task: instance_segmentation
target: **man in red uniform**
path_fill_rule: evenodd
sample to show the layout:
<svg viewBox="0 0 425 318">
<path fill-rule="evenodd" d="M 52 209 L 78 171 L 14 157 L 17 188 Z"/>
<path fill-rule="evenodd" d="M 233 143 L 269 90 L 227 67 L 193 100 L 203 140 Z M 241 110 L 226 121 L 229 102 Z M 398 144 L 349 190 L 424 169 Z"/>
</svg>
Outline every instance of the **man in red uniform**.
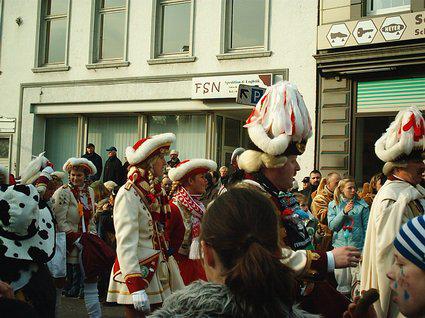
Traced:
<svg viewBox="0 0 425 318">
<path fill-rule="evenodd" d="M 205 174 L 211 170 L 216 171 L 217 165 L 214 161 L 205 159 L 193 159 L 180 162 L 176 167 L 171 169 L 168 174 L 173 183 L 173 187 L 170 194 L 173 197 L 170 203 L 171 215 L 166 224 L 166 238 L 169 243 L 169 250 L 176 260 L 178 264 L 183 281 L 187 285 L 196 280 L 201 279 L 206 280 L 205 272 L 200 262 L 199 251 L 199 242 L 200 226 L 203 214 L 205 213 L 205 207 L 200 201 L 201 195 L 205 193 L 207 185 Z"/>
</svg>

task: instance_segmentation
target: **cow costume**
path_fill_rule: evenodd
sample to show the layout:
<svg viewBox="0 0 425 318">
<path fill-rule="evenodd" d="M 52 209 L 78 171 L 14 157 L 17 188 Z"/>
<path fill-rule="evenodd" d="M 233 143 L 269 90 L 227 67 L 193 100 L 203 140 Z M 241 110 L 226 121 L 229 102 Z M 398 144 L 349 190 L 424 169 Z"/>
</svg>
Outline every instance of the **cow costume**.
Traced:
<svg viewBox="0 0 425 318">
<path fill-rule="evenodd" d="M 40 317 L 55 317 L 55 289 L 48 270 L 45 264 L 53 257 L 55 244 L 55 229 L 54 220 L 50 211 L 45 202 L 40 200 L 40 196 L 36 188 L 32 185 L 1 185 L 0 190 L 0 280 L 6 282 L 13 288 L 16 298 L 27 302 L 34 307 Z"/>
<path fill-rule="evenodd" d="M 183 161 L 169 171 L 169 178 L 173 181 L 172 198 L 170 203 L 171 215 L 166 224 L 166 237 L 169 242 L 169 247 L 171 252 L 178 263 L 181 275 L 186 286 L 194 281 L 199 279 L 206 280 L 205 272 L 200 261 L 199 252 L 199 244 L 200 226 L 203 214 L 205 213 L 205 208 L 200 199 L 202 193 L 190 193 L 186 185 L 189 179 L 201 174 L 203 175 L 209 172 L 217 170 L 217 165 L 214 161 L 206 159 L 192 159 Z"/>
<path fill-rule="evenodd" d="M 371 207 L 368 227 L 366 234 L 361 272 L 361 290 L 372 288 L 378 289 L 381 298 L 374 304 L 378 317 L 397 317 L 401 315 L 397 306 L 391 302 L 393 294 L 390 288 L 386 274 L 394 263 L 394 249 L 393 242 L 402 225 L 413 218 L 424 214 L 425 202 L 425 189 L 418 184 L 415 185 L 395 175 L 394 168 L 405 168 L 413 163 L 415 167 L 419 167 L 419 178 L 424 169 L 423 163 L 425 139 L 425 121 L 420 110 L 415 107 L 411 107 L 405 110 L 400 111 L 385 133 L 375 144 L 375 153 L 384 163 L 383 172 L 388 178 L 375 197 Z"/>
<path fill-rule="evenodd" d="M 135 310 L 148 312 L 151 304 L 161 304 L 171 292 L 184 286 L 176 262 L 167 256 L 167 246 L 164 235 L 163 228 L 170 211 L 167 197 L 161 186 L 158 177 L 154 173 L 153 166 L 161 159 L 165 165 L 164 155 L 168 152 L 171 143 L 175 141 L 175 135 L 170 132 L 141 139 L 134 145 L 126 148 L 126 157 L 130 165 L 127 183 L 119 190 L 115 200 L 114 211 L 114 225 L 116 233 L 117 257 L 111 274 L 108 292 L 107 301 L 134 306 Z M 133 307 L 128 306 L 128 310 Z"/>
</svg>

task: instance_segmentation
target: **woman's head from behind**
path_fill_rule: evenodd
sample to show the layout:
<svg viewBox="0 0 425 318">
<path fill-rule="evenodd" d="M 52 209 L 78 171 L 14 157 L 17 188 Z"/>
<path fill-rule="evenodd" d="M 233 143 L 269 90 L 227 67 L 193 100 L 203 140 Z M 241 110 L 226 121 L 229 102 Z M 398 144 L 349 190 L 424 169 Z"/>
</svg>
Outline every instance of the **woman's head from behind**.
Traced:
<svg viewBox="0 0 425 318">
<path fill-rule="evenodd" d="M 273 301 L 277 299 L 289 306 L 293 304 L 294 281 L 292 271 L 281 263 L 281 250 L 278 243 L 278 220 L 274 205 L 264 194 L 253 188 L 244 186 L 235 186 L 220 196 L 208 207 L 208 212 L 203 216 L 201 235 L 201 246 L 205 270 L 209 280 L 218 283 L 226 284 L 239 301 L 247 305 L 253 313 L 259 314 L 264 310 L 279 313 L 279 302 Z"/>
</svg>

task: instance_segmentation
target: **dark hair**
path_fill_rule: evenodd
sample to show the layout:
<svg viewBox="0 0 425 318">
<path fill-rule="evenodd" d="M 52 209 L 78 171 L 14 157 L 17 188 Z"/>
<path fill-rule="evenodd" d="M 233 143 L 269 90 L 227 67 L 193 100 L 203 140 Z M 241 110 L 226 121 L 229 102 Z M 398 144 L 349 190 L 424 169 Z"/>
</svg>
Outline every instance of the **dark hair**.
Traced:
<svg viewBox="0 0 425 318">
<path fill-rule="evenodd" d="M 282 254 L 279 242 L 278 219 L 276 210 L 271 200 L 258 190 L 246 186 L 236 185 L 220 196 L 210 205 L 203 218 L 200 239 L 213 248 L 217 254 L 225 269 L 223 274 L 226 278 L 225 283 L 233 294 L 239 306 L 245 310 L 246 316 L 255 317 L 262 317 L 266 316 L 275 317 L 282 315 L 282 303 L 291 309 L 294 301 L 296 284 L 293 272 L 281 262 Z"/>
<path fill-rule="evenodd" d="M 220 178 L 220 174 L 216 171 L 212 171 L 211 173 L 213 178 L 215 178 L 217 180 L 221 179 Z"/>
<path fill-rule="evenodd" d="M 208 171 L 205 175 L 205 177 L 208 183 L 207 188 L 207 189 L 212 187 L 213 185 L 212 176 Z"/>
<path fill-rule="evenodd" d="M 319 170 L 315 169 L 310 172 L 310 176 L 313 174 L 320 174 L 321 176 L 321 172 Z"/>
</svg>

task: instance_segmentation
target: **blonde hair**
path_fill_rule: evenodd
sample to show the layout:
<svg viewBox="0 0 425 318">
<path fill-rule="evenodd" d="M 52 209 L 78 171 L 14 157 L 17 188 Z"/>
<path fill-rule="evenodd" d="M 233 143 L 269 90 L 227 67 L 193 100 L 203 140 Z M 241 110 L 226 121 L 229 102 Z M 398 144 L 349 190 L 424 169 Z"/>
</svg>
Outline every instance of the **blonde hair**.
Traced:
<svg viewBox="0 0 425 318">
<path fill-rule="evenodd" d="M 340 204 L 340 200 L 342 194 L 343 196 L 343 190 L 346 185 L 346 184 L 351 182 L 355 184 L 355 180 L 352 178 L 345 178 L 341 180 L 340 180 L 334 192 L 334 200 L 337 206 L 338 205 Z M 357 193 L 356 192 L 355 197 L 357 197 Z"/>
<path fill-rule="evenodd" d="M 269 168 L 274 168 L 281 167 L 285 165 L 287 161 L 287 156 L 275 156 L 262 152 L 251 150 L 247 150 L 239 156 L 238 163 L 239 168 L 249 173 L 258 172 L 262 167 Z"/>
</svg>

